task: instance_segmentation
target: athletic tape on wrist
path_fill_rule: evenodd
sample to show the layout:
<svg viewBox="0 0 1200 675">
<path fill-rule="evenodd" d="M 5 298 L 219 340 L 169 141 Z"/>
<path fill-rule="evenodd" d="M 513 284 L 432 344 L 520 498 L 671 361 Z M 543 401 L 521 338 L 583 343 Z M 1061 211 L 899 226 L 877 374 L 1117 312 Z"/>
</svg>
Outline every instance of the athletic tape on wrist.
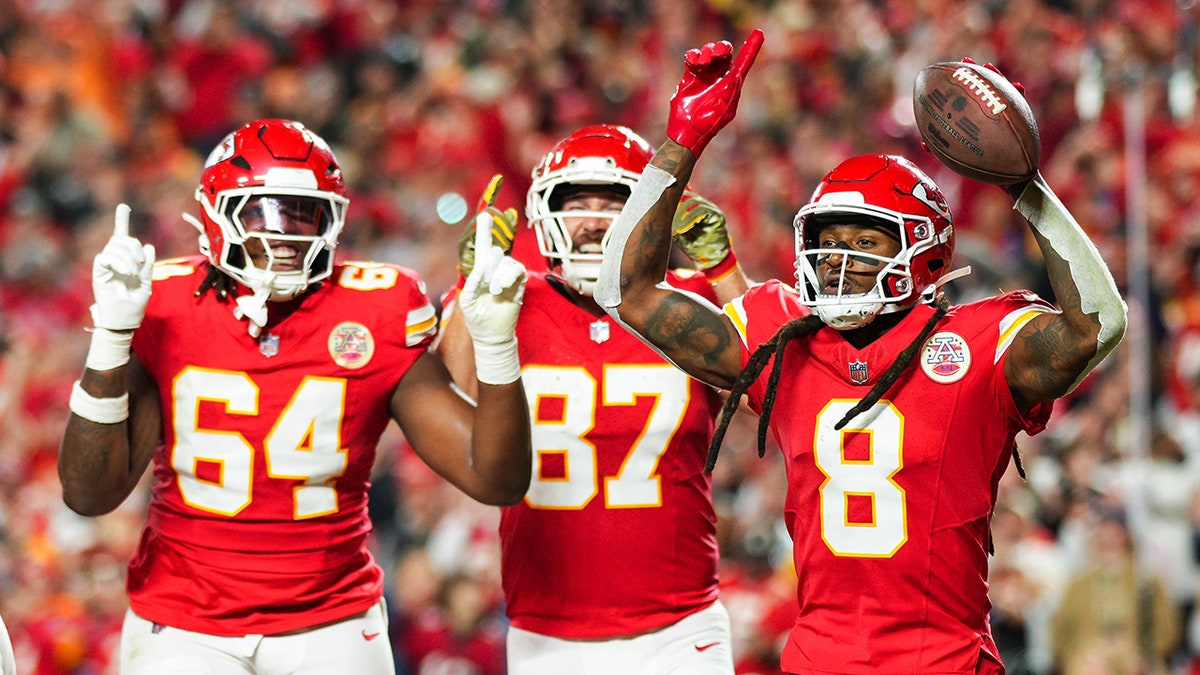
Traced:
<svg viewBox="0 0 1200 675">
<path fill-rule="evenodd" d="M 1080 304 L 1083 312 L 1097 315 L 1100 327 L 1097 343 L 1097 351 L 1070 389 L 1076 387 L 1086 376 L 1118 343 L 1125 331 L 1127 308 L 1118 291 L 1114 279 L 1095 246 L 1069 211 L 1058 198 L 1039 173 L 1024 189 L 1014 206 L 1048 242 L 1052 250 L 1066 261 L 1080 296 Z"/>
<path fill-rule="evenodd" d="M 111 370 L 126 364 L 130 358 L 130 348 L 133 335 L 133 331 L 122 331 L 118 332 L 103 328 L 93 328 L 92 337 L 85 363 L 85 367 L 92 370 L 101 371 Z"/>
<path fill-rule="evenodd" d="M 676 178 L 669 173 L 653 165 L 649 165 L 644 168 L 625 205 L 611 227 L 601 266 L 596 288 L 593 295 L 594 300 L 611 315 L 621 302 L 620 271 L 624 248 L 633 229 L 659 200 L 667 188 L 676 183 Z"/>
<path fill-rule="evenodd" d="M 499 385 L 510 384 L 520 378 L 521 374 L 516 337 L 498 343 L 481 343 L 473 339 L 476 373 L 476 379 L 483 384 Z"/>
<path fill-rule="evenodd" d="M 129 415 L 128 392 L 118 397 L 104 398 L 95 397 L 83 390 L 80 380 L 75 380 L 69 400 L 69 408 L 71 412 L 80 417 L 95 423 L 104 424 L 115 424 L 127 420 Z"/>
</svg>

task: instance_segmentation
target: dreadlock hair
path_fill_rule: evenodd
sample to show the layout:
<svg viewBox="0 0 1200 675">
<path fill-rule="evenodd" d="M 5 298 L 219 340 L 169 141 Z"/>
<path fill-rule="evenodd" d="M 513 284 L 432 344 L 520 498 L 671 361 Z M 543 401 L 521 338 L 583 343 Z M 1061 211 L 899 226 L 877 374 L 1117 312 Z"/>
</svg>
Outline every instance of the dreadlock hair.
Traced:
<svg viewBox="0 0 1200 675">
<path fill-rule="evenodd" d="M 777 387 L 782 371 L 782 359 L 785 348 L 792 339 L 814 334 L 825 325 L 815 314 L 784 323 L 771 339 L 758 346 L 731 387 L 729 397 L 725 403 L 711 441 L 705 471 L 712 471 L 727 428 L 740 402 L 740 398 L 756 380 L 772 356 L 774 360 L 763 400 L 758 429 L 758 455 L 764 457 L 770 416 L 775 402 Z M 834 427 L 839 430 L 861 412 L 870 408 L 882 398 L 913 360 L 920 348 L 949 309 L 949 302 L 943 297 L 938 303 L 937 308 L 914 341 L 906 347 L 871 389 Z"/>
<path fill-rule="evenodd" d="M 214 265 L 208 264 L 208 270 L 205 278 L 195 292 L 194 297 L 202 297 L 207 291 L 211 289 L 220 301 L 225 302 L 236 291 L 236 284 L 234 280 Z"/>
<path fill-rule="evenodd" d="M 872 407 L 891 387 L 916 356 L 917 352 L 949 309 L 949 302 L 943 297 L 937 305 L 937 309 L 927 322 L 916 339 L 904 349 L 867 394 L 856 405 L 851 408 L 835 426 L 835 430 L 840 430 L 851 420 L 862 412 Z"/>
<path fill-rule="evenodd" d="M 1018 446 L 1014 444 L 1012 452 L 1015 466 L 1020 478 L 1027 480 L 1027 475 L 1023 465 L 1023 461 L 1022 461 Z"/>
<path fill-rule="evenodd" d="M 758 449 L 760 458 L 764 455 L 770 410 L 774 403 L 774 393 L 781 371 L 782 353 L 791 339 L 812 335 L 825 326 L 824 322 L 815 314 L 792 320 L 781 326 L 771 338 L 757 347 L 731 387 L 729 395 L 723 406 L 719 420 L 711 439 L 706 464 L 706 473 L 713 470 L 724 437 L 742 396 L 757 379 L 769 360 L 774 356 L 775 364 L 771 372 L 758 428 Z"/>
</svg>

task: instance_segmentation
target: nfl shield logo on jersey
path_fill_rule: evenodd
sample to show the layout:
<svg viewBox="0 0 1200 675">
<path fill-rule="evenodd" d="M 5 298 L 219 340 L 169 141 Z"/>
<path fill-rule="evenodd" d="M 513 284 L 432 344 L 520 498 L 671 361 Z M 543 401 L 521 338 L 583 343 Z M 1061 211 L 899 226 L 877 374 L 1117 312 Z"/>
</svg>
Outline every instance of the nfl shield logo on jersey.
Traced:
<svg viewBox="0 0 1200 675">
<path fill-rule="evenodd" d="M 268 358 L 272 357 L 278 354 L 279 350 L 279 336 L 269 333 L 262 336 L 259 340 L 259 348 L 261 354 Z"/>
<path fill-rule="evenodd" d="M 589 330 L 590 334 L 590 339 L 597 344 L 605 343 L 610 337 L 610 325 L 601 319 L 590 324 Z"/>
<path fill-rule="evenodd" d="M 849 364 L 849 376 L 851 381 L 856 384 L 863 384 L 867 382 L 869 378 L 867 363 L 857 360 Z"/>
<path fill-rule="evenodd" d="M 932 336 L 923 347 L 920 357 L 921 368 L 928 377 L 935 382 L 947 384 L 955 382 L 963 378 L 970 367 L 971 357 L 969 346 L 964 338 L 952 332 L 939 332 Z"/>
</svg>

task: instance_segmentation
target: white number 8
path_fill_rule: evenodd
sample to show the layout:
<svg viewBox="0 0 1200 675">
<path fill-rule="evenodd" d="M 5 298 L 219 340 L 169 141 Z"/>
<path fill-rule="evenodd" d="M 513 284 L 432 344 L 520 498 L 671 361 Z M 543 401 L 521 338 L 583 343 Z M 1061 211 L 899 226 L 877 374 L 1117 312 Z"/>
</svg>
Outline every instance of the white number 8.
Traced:
<svg viewBox="0 0 1200 675">
<path fill-rule="evenodd" d="M 820 489 L 822 537 L 834 555 L 852 557 L 891 557 L 907 540 L 906 496 L 904 491 L 892 478 L 903 465 L 903 418 L 889 403 L 881 402 L 856 417 L 840 431 L 834 426 L 856 402 L 852 401 L 833 401 L 818 415 L 815 448 L 815 465 L 827 477 Z M 869 441 L 869 452 L 866 459 L 847 459 L 844 453 L 846 434 L 866 434 Z M 851 497 L 869 499 L 873 517 L 871 522 L 850 522 L 848 508 Z"/>
</svg>

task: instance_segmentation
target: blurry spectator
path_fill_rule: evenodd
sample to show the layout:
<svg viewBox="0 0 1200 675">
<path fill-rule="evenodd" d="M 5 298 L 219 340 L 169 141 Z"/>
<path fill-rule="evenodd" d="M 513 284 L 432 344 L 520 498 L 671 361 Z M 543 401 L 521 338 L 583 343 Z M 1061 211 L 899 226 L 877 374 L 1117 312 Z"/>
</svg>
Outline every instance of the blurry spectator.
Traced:
<svg viewBox="0 0 1200 675">
<path fill-rule="evenodd" d="M 1142 522 L 1137 523 L 1136 549 L 1147 570 L 1160 579 L 1171 602 L 1180 609 L 1182 619 L 1189 614 L 1196 597 L 1198 562 L 1192 549 L 1192 526 L 1189 520 L 1189 509 L 1200 488 L 1200 461 L 1188 461 L 1178 441 L 1163 428 L 1154 428 L 1149 454 L 1144 469 L 1123 462 L 1120 473 L 1124 478 L 1124 488 L 1134 499 L 1144 499 L 1146 507 Z M 1135 480 L 1142 481 L 1142 485 L 1133 484 Z"/>
<path fill-rule="evenodd" d="M 737 675 L 782 675 L 779 664 L 783 644 L 796 616 L 794 592 L 795 578 L 787 559 L 788 555 L 787 543 L 779 540 L 788 538 L 782 521 L 764 520 L 751 525 L 735 540 L 722 539 L 723 561 L 720 574 L 722 602 L 727 606 L 732 622 L 740 628 L 733 635 L 734 668 Z M 732 513 L 721 514 L 728 522 Z"/>
<path fill-rule="evenodd" d="M 1053 619 L 1052 640 L 1056 663 L 1064 675 L 1089 675 L 1097 672 L 1112 675 L 1156 675 L 1168 673 L 1166 660 L 1179 641 L 1179 623 L 1176 612 L 1159 581 L 1147 573 L 1134 558 L 1131 538 L 1122 514 L 1104 513 L 1096 522 L 1091 535 L 1091 553 L 1087 567 L 1072 577 Z"/>
<path fill-rule="evenodd" d="M 439 586 L 434 606 L 426 609 L 415 616 L 399 639 L 413 675 L 441 675 L 447 673 L 458 675 L 501 675 L 505 674 L 504 627 L 502 616 L 497 613 L 497 595 L 469 574 L 454 574 L 444 579 Z"/>
<path fill-rule="evenodd" d="M 1017 568 L 1006 566 L 993 566 L 989 572 L 989 596 L 993 604 L 990 616 L 993 638 L 1009 675 L 1030 675 L 1035 672 L 1029 645 L 1026 611 L 1032 604 L 1034 592 L 1028 579 Z"/>
<path fill-rule="evenodd" d="M 241 100 L 256 94 L 251 88 L 268 70 L 272 56 L 265 42 L 248 31 L 238 17 L 240 4 L 203 0 L 195 0 L 185 3 L 177 19 L 178 41 L 169 52 L 170 66 L 164 73 L 162 97 L 175 114 L 177 124 L 187 144 L 199 154 L 206 154 L 225 136 L 229 129 L 238 127 L 245 119 L 260 116 L 252 113 L 248 115 L 240 107 Z"/>
</svg>

